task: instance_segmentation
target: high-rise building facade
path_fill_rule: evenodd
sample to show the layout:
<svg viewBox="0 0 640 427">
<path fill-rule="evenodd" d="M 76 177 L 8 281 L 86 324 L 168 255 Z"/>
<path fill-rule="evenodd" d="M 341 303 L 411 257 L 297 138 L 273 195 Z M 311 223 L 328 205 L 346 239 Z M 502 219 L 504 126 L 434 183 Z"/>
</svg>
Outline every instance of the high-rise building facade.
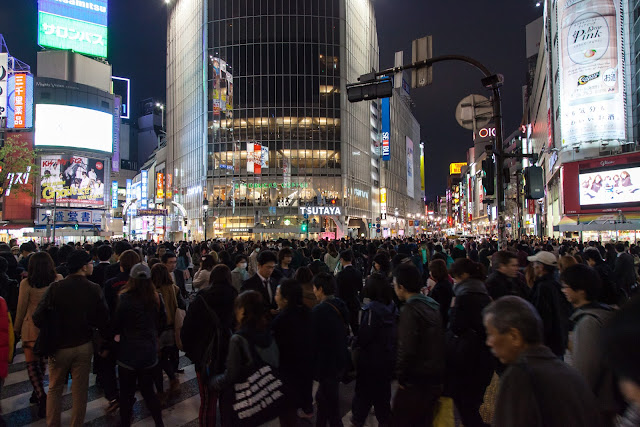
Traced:
<svg viewBox="0 0 640 427">
<path fill-rule="evenodd" d="M 180 216 L 186 212 L 188 229 L 201 235 L 206 217 L 207 237 L 245 237 L 283 235 L 294 237 L 306 232 L 311 237 L 341 237 L 348 234 L 369 234 L 368 224 L 380 214 L 380 119 L 379 102 L 347 103 L 346 85 L 357 81 L 357 77 L 378 68 L 379 57 L 375 14 L 371 0 L 261 0 L 178 0 L 169 5 L 167 75 L 167 165 L 173 172 L 173 192 L 176 209 L 172 229 L 179 232 L 185 223 Z M 414 143 L 419 145 L 419 128 Z"/>
</svg>

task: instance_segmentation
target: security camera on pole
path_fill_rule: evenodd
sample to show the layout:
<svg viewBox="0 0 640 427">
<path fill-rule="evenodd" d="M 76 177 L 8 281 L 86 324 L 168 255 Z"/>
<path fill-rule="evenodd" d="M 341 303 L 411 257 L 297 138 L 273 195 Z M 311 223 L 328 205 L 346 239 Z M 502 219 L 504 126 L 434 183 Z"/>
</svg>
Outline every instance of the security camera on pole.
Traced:
<svg viewBox="0 0 640 427">
<path fill-rule="evenodd" d="M 361 76 L 358 83 L 347 85 L 348 98 L 349 102 L 355 102 L 393 96 L 392 83 L 390 77 L 405 70 L 412 70 L 412 87 L 416 88 L 426 86 L 432 83 L 432 65 L 438 62 L 451 61 L 462 61 L 474 66 L 481 71 L 484 77 L 481 81 L 483 86 L 492 90 L 493 119 L 496 130 L 495 147 L 494 151 L 497 165 L 496 169 L 502 171 L 504 162 L 501 96 L 500 89 L 503 83 L 503 76 L 491 73 L 489 69 L 475 59 L 459 55 L 448 55 L 432 57 L 432 37 L 428 36 L 412 41 L 412 63 L 407 65 L 399 66 Z M 505 233 L 504 210 L 505 210 L 503 180 L 502 174 L 498 173 L 496 179 L 498 222 L 498 233 L 499 247 L 503 244 Z"/>
</svg>

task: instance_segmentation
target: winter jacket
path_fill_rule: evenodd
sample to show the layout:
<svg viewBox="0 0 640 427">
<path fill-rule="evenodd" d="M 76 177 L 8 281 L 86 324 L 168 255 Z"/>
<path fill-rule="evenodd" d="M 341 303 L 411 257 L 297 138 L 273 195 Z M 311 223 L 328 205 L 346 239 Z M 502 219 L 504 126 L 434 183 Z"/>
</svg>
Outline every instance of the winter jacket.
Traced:
<svg viewBox="0 0 640 427">
<path fill-rule="evenodd" d="M 39 329 L 33 324 L 32 316 L 37 308 L 40 301 L 49 287 L 35 288 L 30 285 L 28 279 L 23 279 L 20 284 L 17 312 L 14 323 L 14 330 L 21 335 L 21 339 L 24 343 L 31 342 L 35 342 L 39 334 Z"/>
<path fill-rule="evenodd" d="M 201 269 L 195 273 L 192 285 L 194 289 L 203 289 L 209 286 L 210 282 L 210 278 L 211 270 Z"/>
<path fill-rule="evenodd" d="M 313 308 L 311 317 L 312 323 L 312 332 L 313 366 L 314 379 L 319 380 L 338 377 L 346 369 L 349 355 L 348 351 L 347 336 L 349 313 L 345 303 L 338 298 L 330 296 Z"/>
<path fill-rule="evenodd" d="M 217 337 L 221 340 L 219 346 L 215 343 L 214 348 L 220 351 L 213 356 L 216 360 L 214 372 L 210 375 L 222 374 L 227 356 L 229 343 L 232 334 L 234 320 L 233 305 L 237 292 L 233 287 L 218 284 L 198 292 L 197 296 L 188 308 L 181 331 L 181 338 L 186 355 L 195 365 L 199 372 L 204 369 L 202 357 L 208 344 Z M 215 314 L 217 319 L 213 319 L 206 307 L 205 302 Z"/>
<path fill-rule="evenodd" d="M 595 397 L 580 374 L 562 361 L 547 347 L 541 345 L 525 349 L 517 362 L 509 366 L 502 376 L 496 402 L 492 426 L 497 427 L 597 427 L 602 426 Z"/>
<path fill-rule="evenodd" d="M 449 315 L 449 311 L 454 294 L 451 282 L 446 279 L 436 283 L 431 290 L 428 296 L 432 298 L 439 304 L 440 315 L 441 314 L 443 328 L 448 325 Z"/>
<path fill-rule="evenodd" d="M 494 370 L 494 359 L 489 349 L 485 344 L 486 336 L 482 315 L 483 309 L 491 303 L 491 299 L 483 283 L 475 279 L 469 279 L 455 285 L 453 289 L 455 294 L 455 302 L 450 311 L 449 325 L 446 336 L 447 342 L 447 385 L 446 390 L 453 396 L 465 396 L 471 399 L 481 402 L 486 388 L 489 384 Z"/>
<path fill-rule="evenodd" d="M 495 270 L 492 274 L 490 274 L 485 284 L 487 290 L 492 299 L 495 300 L 507 295 L 514 295 L 526 299 L 529 295 L 529 289 L 525 283 L 521 281 L 519 277 L 513 278 L 507 276 L 499 271 Z"/>
<path fill-rule="evenodd" d="M 152 304 L 147 304 L 138 296 L 126 292 L 120 295 L 114 321 L 114 333 L 120 335 L 119 348 L 117 359 L 119 365 L 132 370 L 151 368 L 157 364 L 157 338 L 166 323 L 166 313 L 163 300 L 159 295 L 160 305 Z"/>
<path fill-rule="evenodd" d="M 357 369 L 368 374 L 378 376 L 391 377 L 395 361 L 397 342 L 397 326 L 399 313 L 394 302 L 387 305 L 377 301 L 373 301 L 362 307 L 360 318 L 360 325 L 355 342 L 355 346 L 358 357 L 356 363 Z"/>
<path fill-rule="evenodd" d="M 606 365 L 603 354 L 602 342 L 602 328 L 613 316 L 615 312 L 611 307 L 597 303 L 591 303 L 576 309 L 570 319 L 575 324 L 571 338 L 572 344 L 572 365 L 583 377 L 590 388 L 597 397 L 600 406 L 603 412 L 616 413 L 622 410 L 617 401 L 616 383 L 610 368 Z"/>
<path fill-rule="evenodd" d="M 419 294 L 408 299 L 401 309 L 398 327 L 398 340 L 396 364 L 396 372 L 399 384 L 405 386 L 414 386 L 424 388 L 443 384 L 445 365 L 444 333 L 438 303 L 426 296 Z"/>
<path fill-rule="evenodd" d="M 295 381 L 305 377 L 312 378 L 312 373 L 309 368 L 309 361 L 313 359 L 312 346 L 312 335 L 311 310 L 306 306 L 303 305 L 299 306 L 288 306 L 281 311 L 273 320 L 271 324 L 271 330 L 277 344 L 279 351 L 279 363 L 281 373 L 286 381 Z"/>
<path fill-rule="evenodd" d="M 557 356 L 562 357 L 567 349 L 569 325 L 569 317 L 572 311 L 569 303 L 561 290 L 560 284 L 550 274 L 536 279 L 530 295 L 530 301 L 537 310 L 543 322 L 544 344 L 548 346 Z"/>
<path fill-rule="evenodd" d="M 268 332 L 257 332 L 244 329 L 235 334 L 231 337 L 225 372 L 210 379 L 210 386 L 219 391 L 222 391 L 233 386 L 233 384 L 243 381 L 251 374 L 255 365 L 255 361 L 250 346 L 254 346 L 257 354 L 263 362 L 275 368 L 279 368 L 279 351 L 275 341 Z"/>
</svg>

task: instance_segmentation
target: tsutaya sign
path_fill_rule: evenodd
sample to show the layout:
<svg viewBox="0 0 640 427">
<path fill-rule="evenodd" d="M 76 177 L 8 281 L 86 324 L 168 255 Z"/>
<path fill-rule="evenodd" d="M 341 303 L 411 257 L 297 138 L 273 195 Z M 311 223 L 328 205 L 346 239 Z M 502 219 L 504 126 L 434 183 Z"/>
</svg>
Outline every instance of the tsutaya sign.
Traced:
<svg viewBox="0 0 640 427">
<path fill-rule="evenodd" d="M 328 216 L 341 215 L 342 213 L 340 207 L 320 206 L 316 206 L 312 207 L 300 207 L 299 209 L 301 215 L 330 215 Z"/>
</svg>

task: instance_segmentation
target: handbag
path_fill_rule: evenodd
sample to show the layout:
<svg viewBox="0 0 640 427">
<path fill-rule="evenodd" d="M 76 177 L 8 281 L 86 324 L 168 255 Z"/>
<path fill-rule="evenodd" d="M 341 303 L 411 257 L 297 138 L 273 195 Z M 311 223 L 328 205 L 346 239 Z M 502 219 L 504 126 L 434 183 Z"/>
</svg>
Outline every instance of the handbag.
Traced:
<svg viewBox="0 0 640 427">
<path fill-rule="evenodd" d="M 256 350 L 254 344 L 245 339 L 253 361 L 245 381 L 233 384 L 229 399 L 231 409 L 231 425 L 242 427 L 254 427 L 269 422 L 282 414 L 286 403 L 284 385 L 278 370 L 274 368 L 262 360 Z"/>
<path fill-rule="evenodd" d="M 454 408 L 454 403 L 452 398 L 448 397 L 440 397 L 437 403 L 435 413 L 432 424 L 433 427 L 455 427 Z"/>
<path fill-rule="evenodd" d="M 55 284 L 51 284 L 48 293 L 48 302 L 45 308 L 44 319 L 40 328 L 38 337 L 34 343 L 33 352 L 40 357 L 52 357 L 57 350 L 58 336 L 60 332 L 60 328 L 58 326 L 58 317 L 54 309 L 53 301 L 54 299 L 54 291 L 53 291 Z"/>
</svg>

